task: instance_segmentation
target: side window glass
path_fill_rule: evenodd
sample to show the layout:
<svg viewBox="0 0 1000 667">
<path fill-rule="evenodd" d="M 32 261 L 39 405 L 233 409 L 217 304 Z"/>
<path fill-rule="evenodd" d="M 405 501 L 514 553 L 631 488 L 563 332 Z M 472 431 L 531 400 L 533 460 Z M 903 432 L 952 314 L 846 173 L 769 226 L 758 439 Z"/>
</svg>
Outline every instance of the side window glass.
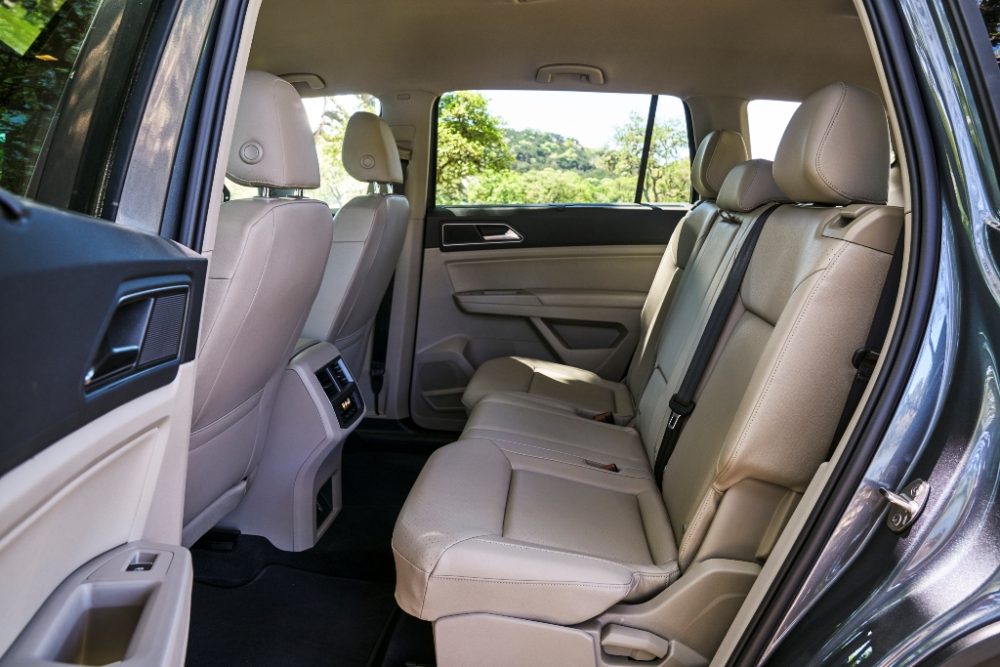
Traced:
<svg viewBox="0 0 1000 667">
<path fill-rule="evenodd" d="M 687 202 L 690 196 L 689 176 L 690 160 L 683 103 L 675 97 L 659 97 L 655 119 L 650 119 L 651 103 L 650 95 L 580 92 L 532 91 L 455 91 L 442 96 L 438 105 L 435 205 L 444 206 L 599 204 L 626 204 L 646 201 Z M 647 126 L 655 120 L 645 180 L 642 173 Z"/>
<path fill-rule="evenodd" d="M 308 196 L 327 203 L 332 210 L 337 210 L 354 197 L 366 194 L 368 186 L 349 176 L 343 166 L 341 153 L 347 122 L 355 112 L 362 111 L 380 114 L 381 106 L 378 98 L 367 94 L 346 94 L 322 97 L 304 98 L 303 102 L 313 130 L 320 167 L 321 184 L 318 189 L 309 191 Z M 226 184 L 232 199 L 255 197 L 258 189 L 241 185 L 227 179 Z"/>
<path fill-rule="evenodd" d="M 94 17 L 101 3 L 97 0 L 1 0 L 0 5 L 0 186 L 19 195 L 28 195 L 48 132 L 55 119 L 63 93 L 76 67 L 79 53 Z"/>
<path fill-rule="evenodd" d="M 691 156 L 684 103 L 677 97 L 661 95 L 657 99 L 655 118 L 641 200 L 643 203 L 662 204 L 676 204 L 689 202 L 691 195 Z"/>
<path fill-rule="evenodd" d="M 762 159 L 773 160 L 782 136 L 792 116 L 799 106 L 801 102 L 759 99 L 750 101 L 747 108 L 747 112 L 749 128 L 751 157 L 755 159 Z"/>
</svg>

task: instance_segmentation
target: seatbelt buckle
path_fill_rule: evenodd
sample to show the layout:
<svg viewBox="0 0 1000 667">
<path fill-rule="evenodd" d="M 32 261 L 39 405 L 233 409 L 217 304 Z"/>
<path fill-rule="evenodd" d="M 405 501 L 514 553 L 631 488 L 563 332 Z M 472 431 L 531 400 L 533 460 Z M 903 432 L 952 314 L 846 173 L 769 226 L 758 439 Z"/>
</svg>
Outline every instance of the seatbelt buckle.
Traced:
<svg viewBox="0 0 1000 667">
<path fill-rule="evenodd" d="M 860 348 L 854 352 L 852 359 L 852 364 L 857 370 L 857 380 L 864 382 L 868 382 L 872 375 L 880 357 L 880 352 L 869 348 Z"/>
<path fill-rule="evenodd" d="M 592 416 L 591 420 L 603 423 L 610 424 L 614 424 L 614 418 L 613 413 L 609 411 L 605 411 Z"/>
<path fill-rule="evenodd" d="M 677 427 L 682 417 L 686 417 L 692 413 L 695 406 L 693 402 L 684 401 L 675 394 L 669 401 L 669 405 L 671 412 L 667 424 L 668 430 L 675 430 Z"/>
</svg>

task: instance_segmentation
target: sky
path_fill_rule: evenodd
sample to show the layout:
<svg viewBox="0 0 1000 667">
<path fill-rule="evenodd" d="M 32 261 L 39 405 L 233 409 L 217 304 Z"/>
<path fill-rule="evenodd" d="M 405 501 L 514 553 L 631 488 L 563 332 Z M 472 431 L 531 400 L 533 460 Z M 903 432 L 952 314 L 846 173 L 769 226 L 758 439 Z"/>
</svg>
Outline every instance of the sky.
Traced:
<svg viewBox="0 0 1000 667">
<path fill-rule="evenodd" d="M 543 91 L 481 91 L 489 102 L 490 110 L 513 129 L 534 129 L 553 132 L 575 138 L 583 145 L 592 148 L 601 148 L 609 143 L 616 127 L 622 125 L 632 111 L 647 116 L 650 96 L 637 94 Z M 782 101 L 754 100 L 747 106 L 751 137 L 752 158 L 773 159 L 780 137 L 798 103 Z M 676 97 L 660 96 L 657 111 L 658 119 L 674 118 L 684 122 L 683 103 Z M 314 130 L 318 125 L 323 111 L 323 98 L 308 98 L 303 101 Z"/>
</svg>

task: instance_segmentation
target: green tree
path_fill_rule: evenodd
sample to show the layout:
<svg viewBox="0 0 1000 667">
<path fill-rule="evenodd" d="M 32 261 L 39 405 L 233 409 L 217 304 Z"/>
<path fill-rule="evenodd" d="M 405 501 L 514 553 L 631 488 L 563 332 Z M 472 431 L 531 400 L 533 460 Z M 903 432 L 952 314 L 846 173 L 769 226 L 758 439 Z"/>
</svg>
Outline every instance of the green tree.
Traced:
<svg viewBox="0 0 1000 667">
<path fill-rule="evenodd" d="M 651 142 L 645 182 L 643 189 L 643 202 L 681 202 L 690 199 L 690 167 L 688 155 L 688 140 L 686 131 L 679 120 L 655 121 Z M 606 169 L 613 174 L 635 178 L 639 172 L 647 121 L 645 117 L 633 112 L 625 124 L 616 129 L 612 143 L 601 158 Z"/>
<path fill-rule="evenodd" d="M 438 204 L 469 203 L 466 193 L 470 178 L 486 172 L 509 170 L 513 163 L 513 157 L 504 135 L 504 127 L 501 120 L 489 112 L 487 99 L 477 92 L 462 91 L 442 95 L 438 111 L 437 174 L 436 199 Z"/>
</svg>

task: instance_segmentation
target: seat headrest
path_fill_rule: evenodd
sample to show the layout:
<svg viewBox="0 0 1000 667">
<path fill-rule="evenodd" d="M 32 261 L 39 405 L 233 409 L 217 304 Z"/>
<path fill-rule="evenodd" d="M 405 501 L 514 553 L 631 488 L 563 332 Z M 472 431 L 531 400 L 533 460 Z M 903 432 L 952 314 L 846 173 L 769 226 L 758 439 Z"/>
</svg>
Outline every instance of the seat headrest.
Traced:
<svg viewBox="0 0 1000 667">
<path fill-rule="evenodd" d="M 306 189 L 317 188 L 321 181 L 317 154 L 313 136 L 301 98 L 293 85 L 269 73 L 250 70 L 246 72 L 227 167 L 227 176 L 240 185 L 281 189 Z"/>
<path fill-rule="evenodd" d="M 717 205 L 720 210 L 738 212 L 749 212 L 769 202 L 789 202 L 788 197 L 781 191 L 773 177 L 771 160 L 755 159 L 738 164 L 731 169 L 722 186 L 717 198 Z"/>
<path fill-rule="evenodd" d="M 357 112 L 349 119 L 345 132 L 342 153 L 343 164 L 348 173 L 357 180 L 365 182 L 403 184 L 403 173 L 397 145 L 391 129 L 385 121 L 374 114 L 366 112 Z"/>
<path fill-rule="evenodd" d="M 703 138 L 698 147 L 692 165 L 692 184 L 702 199 L 715 199 L 729 171 L 736 165 L 747 160 L 749 157 L 744 139 L 740 133 L 728 130 L 717 130 L 711 132 Z"/>
<path fill-rule="evenodd" d="M 890 151 L 887 120 L 881 99 L 869 90 L 841 82 L 830 85 L 809 96 L 794 113 L 779 144 L 774 162 L 774 176 L 779 186 L 791 200 L 803 203 L 843 205 L 851 203 L 867 203 L 882 204 L 886 202 Z"/>
</svg>

